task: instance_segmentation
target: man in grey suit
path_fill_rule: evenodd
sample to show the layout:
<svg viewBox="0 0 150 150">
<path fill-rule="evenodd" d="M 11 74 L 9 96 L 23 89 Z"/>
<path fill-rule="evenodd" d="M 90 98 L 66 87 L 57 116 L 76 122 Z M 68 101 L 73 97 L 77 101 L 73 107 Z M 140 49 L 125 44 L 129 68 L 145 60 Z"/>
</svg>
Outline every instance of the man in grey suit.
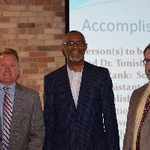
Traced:
<svg viewBox="0 0 150 150">
<path fill-rule="evenodd" d="M 148 83 L 137 89 L 132 93 L 129 106 L 129 111 L 127 117 L 127 122 L 126 131 L 125 135 L 124 140 L 123 150 L 149 150 L 150 148 L 150 82 L 148 82 Z M 145 49 L 143 53 L 144 54 L 144 58 L 143 62 L 145 65 L 145 72 L 147 76 L 147 77 L 150 81 L 150 43 Z"/>
<path fill-rule="evenodd" d="M 40 98 L 38 92 L 23 86 L 17 83 L 16 81 L 20 71 L 19 60 L 17 52 L 13 49 L 8 48 L 1 52 L 0 53 L 0 114 L 1 120 L 0 118 L 1 124 L 1 137 L 0 147 L 4 150 L 41 150 L 43 145 L 45 129 L 44 128 L 43 116 Z M 6 131 L 4 127 L 6 123 L 4 116 L 5 116 L 7 110 L 3 110 L 4 106 L 4 96 L 5 94 L 4 87 L 7 87 L 9 91 L 10 98 L 9 98 L 12 104 L 13 109 L 12 110 L 12 116 L 10 120 L 10 129 L 7 130 L 7 141 L 4 138 L 6 135 L 4 135 L 5 131 Z"/>
</svg>

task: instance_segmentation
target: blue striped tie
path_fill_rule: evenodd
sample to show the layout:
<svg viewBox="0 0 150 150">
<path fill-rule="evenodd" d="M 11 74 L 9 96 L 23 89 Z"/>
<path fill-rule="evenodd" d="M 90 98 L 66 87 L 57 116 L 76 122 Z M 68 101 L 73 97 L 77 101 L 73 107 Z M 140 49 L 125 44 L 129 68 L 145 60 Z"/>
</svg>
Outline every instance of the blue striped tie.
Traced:
<svg viewBox="0 0 150 150">
<path fill-rule="evenodd" d="M 8 87 L 4 87 L 5 94 L 4 98 L 3 111 L 4 118 L 3 119 L 3 123 L 4 121 L 3 126 L 3 143 L 2 150 L 8 150 L 9 148 L 9 142 L 10 130 L 11 126 L 12 110 L 13 108 L 11 98 L 8 92 Z"/>
</svg>

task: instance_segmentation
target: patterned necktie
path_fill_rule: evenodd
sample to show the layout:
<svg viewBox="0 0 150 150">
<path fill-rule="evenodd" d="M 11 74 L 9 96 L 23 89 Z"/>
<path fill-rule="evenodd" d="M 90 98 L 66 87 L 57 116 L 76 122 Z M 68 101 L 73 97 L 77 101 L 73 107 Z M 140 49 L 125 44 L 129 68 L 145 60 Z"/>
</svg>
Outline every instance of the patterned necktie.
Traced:
<svg viewBox="0 0 150 150">
<path fill-rule="evenodd" d="M 11 98 L 8 92 L 8 87 L 4 87 L 5 94 L 4 98 L 3 111 L 4 118 L 3 119 L 3 123 L 4 121 L 3 126 L 3 143 L 2 150 L 8 150 L 9 148 L 9 142 L 10 130 L 11 126 L 12 110 L 12 106 L 13 108 Z"/>
<path fill-rule="evenodd" d="M 136 150 L 140 150 L 140 143 L 141 129 L 143 124 L 146 119 L 147 116 L 150 110 L 150 94 L 149 94 L 146 100 L 145 106 L 143 111 L 143 115 L 138 129 L 137 137 L 136 146 Z"/>
</svg>

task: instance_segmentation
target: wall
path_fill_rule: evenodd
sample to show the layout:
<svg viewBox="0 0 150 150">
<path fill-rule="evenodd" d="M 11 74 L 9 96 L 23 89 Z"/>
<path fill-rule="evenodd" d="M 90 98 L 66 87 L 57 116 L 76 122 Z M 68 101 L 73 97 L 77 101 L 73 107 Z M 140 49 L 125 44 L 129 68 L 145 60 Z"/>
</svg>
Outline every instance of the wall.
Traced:
<svg viewBox="0 0 150 150">
<path fill-rule="evenodd" d="M 62 42 L 65 32 L 65 0 L 0 0 L 0 50 L 6 47 L 13 48 L 17 50 L 20 57 L 21 70 L 21 74 L 18 80 L 18 82 L 35 90 L 39 91 L 41 100 L 43 106 L 43 79 L 44 75 L 56 69 L 64 64 L 65 60 L 62 54 L 61 50 L 61 46 Z"/>
</svg>

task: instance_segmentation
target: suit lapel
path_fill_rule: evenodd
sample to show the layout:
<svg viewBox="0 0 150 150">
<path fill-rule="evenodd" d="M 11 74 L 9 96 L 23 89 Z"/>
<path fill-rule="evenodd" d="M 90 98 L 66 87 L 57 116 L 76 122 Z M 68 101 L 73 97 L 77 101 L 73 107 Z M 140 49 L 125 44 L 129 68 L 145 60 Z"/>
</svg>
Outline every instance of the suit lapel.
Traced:
<svg viewBox="0 0 150 150">
<path fill-rule="evenodd" d="M 83 93 L 88 93 L 86 91 L 89 86 L 89 85 L 91 82 L 90 83 L 91 79 L 91 75 L 89 71 L 90 66 L 89 66 L 87 62 L 85 62 L 82 74 L 81 83 L 79 92 L 78 105 L 78 109 L 79 109 L 81 104 L 85 99 L 85 94 Z M 86 105 L 86 102 L 84 102 L 84 105 Z"/>
<path fill-rule="evenodd" d="M 81 108 L 80 107 L 80 104 L 82 101 L 84 105 L 86 105 L 86 102 L 83 102 L 84 100 L 85 100 L 84 95 L 85 92 L 86 94 L 86 91 L 89 86 L 90 83 L 91 85 L 90 79 L 91 81 L 92 76 L 90 72 L 89 71 L 90 65 L 86 62 L 85 61 L 84 66 L 82 74 L 81 83 L 79 92 L 78 103 L 77 109 Z M 68 98 L 72 101 L 70 102 L 73 103 L 75 111 L 76 109 L 76 108 L 72 94 L 72 93 L 69 80 L 67 69 L 67 65 L 64 65 L 61 70 L 61 73 L 60 74 L 63 81 L 62 80 L 62 85 L 66 90 L 68 94 L 68 96 L 71 98 Z"/>
<path fill-rule="evenodd" d="M 76 110 L 76 108 L 73 97 L 70 84 L 69 78 L 67 70 L 67 65 L 64 65 L 61 71 L 61 75 L 60 73 L 62 80 L 62 86 L 65 90 L 66 89 L 67 95 L 69 98 L 68 99 L 70 100 L 69 104 L 70 102 L 73 106 L 74 110 Z"/>
<path fill-rule="evenodd" d="M 134 131 L 134 127 L 136 119 L 136 115 L 138 110 L 139 105 L 142 99 L 144 93 L 148 85 L 147 83 L 143 88 L 139 89 L 137 93 L 136 91 L 135 97 L 132 97 L 131 100 L 132 105 L 130 106 L 132 106 L 130 111 L 130 115 L 128 115 L 132 117 L 130 118 L 129 119 L 129 123 L 132 128 L 130 129 L 133 131 Z"/>
<path fill-rule="evenodd" d="M 17 82 L 16 84 L 16 88 L 14 100 L 13 113 L 12 118 L 12 122 L 10 134 L 10 150 L 11 148 L 11 142 L 14 142 L 14 140 L 16 136 L 17 135 L 16 130 L 19 129 L 18 122 L 19 118 L 23 115 L 20 114 L 24 112 L 21 110 L 23 108 L 23 104 L 24 100 L 23 99 L 24 95 L 19 84 Z"/>
<path fill-rule="evenodd" d="M 137 115 L 135 115 L 137 112 L 137 110 L 141 101 L 145 91 L 147 87 L 147 85 L 145 85 L 141 90 L 140 88 L 137 94 L 136 92 L 135 98 L 132 98 L 136 101 L 133 102 L 133 106 L 131 112 L 135 117 Z"/>
</svg>

